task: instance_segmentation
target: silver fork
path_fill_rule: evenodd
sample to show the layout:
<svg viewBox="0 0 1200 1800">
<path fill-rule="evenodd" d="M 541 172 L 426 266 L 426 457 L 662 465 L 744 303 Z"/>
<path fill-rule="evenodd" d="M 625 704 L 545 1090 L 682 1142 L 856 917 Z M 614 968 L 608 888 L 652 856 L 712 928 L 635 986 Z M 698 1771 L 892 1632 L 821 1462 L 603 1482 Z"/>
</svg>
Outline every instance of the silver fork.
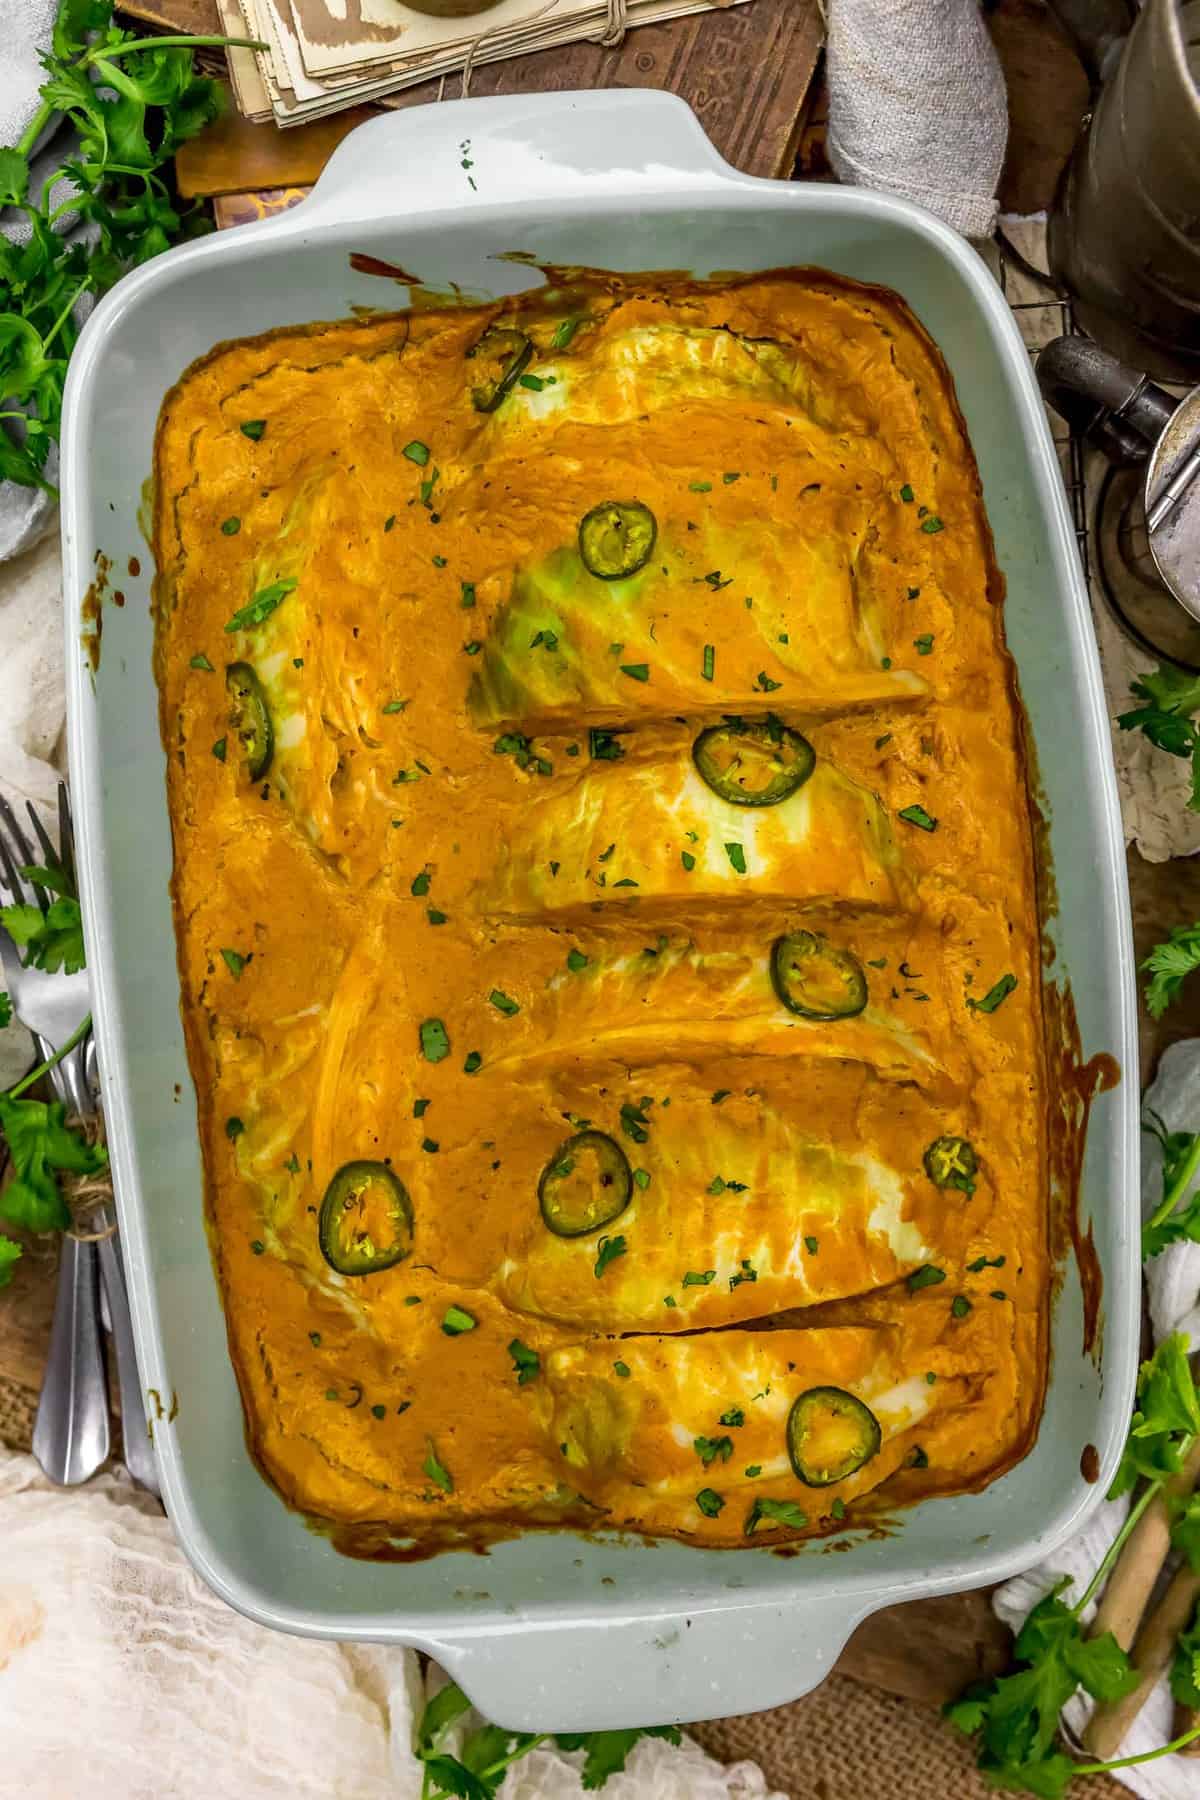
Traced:
<svg viewBox="0 0 1200 1800">
<path fill-rule="evenodd" d="M 90 1478 L 107 1460 L 111 1443 L 99 1310 L 97 1247 L 68 1234 L 63 1239 L 51 1339 L 33 1435 L 34 1455 L 50 1478 L 61 1485 L 76 1485 Z M 42 1060 L 56 1054 L 69 1042 L 90 1011 L 87 973 L 48 972 L 25 967 L 8 934 L 0 931 L 0 959 L 15 1013 L 32 1034 Z M 35 860 L 31 846 L 7 801 L 0 795 L 0 878 L 14 903 L 46 907 L 45 893 L 19 872 Z M 69 1108 L 82 1114 L 92 1108 L 78 1047 L 53 1069 Z M 32 809 L 38 842 L 48 861 L 70 871 L 70 840 L 64 787 L 59 788 L 60 829 L 66 845 L 60 860 Z"/>
<path fill-rule="evenodd" d="M 156 1455 L 150 1438 L 137 1361 L 125 1276 L 112 1214 L 104 1207 L 97 1218 L 102 1232 L 96 1245 L 82 1245 L 68 1237 L 63 1249 L 93 1250 L 99 1265 L 99 1294 L 102 1323 L 111 1337 L 121 1402 L 123 1461 L 134 1481 L 157 1496 L 160 1492 Z M 74 1321 L 69 1306 L 64 1313 L 65 1352 L 56 1364 L 54 1327 L 39 1413 L 46 1411 L 46 1454 L 63 1467 L 63 1446 L 77 1435 L 73 1420 L 76 1398 L 91 1422 L 91 1383 L 78 1378 L 74 1357 L 76 1340 L 67 1330 Z M 96 1114 L 96 1051 L 90 1030 L 75 1049 L 48 1073 L 57 1096 L 86 1119 Z M 63 869 L 72 892 L 76 887 L 72 825 L 67 790 L 60 782 L 58 793 L 60 851 L 56 853 L 32 805 L 28 810 L 33 830 L 47 863 L 56 863 Z M 28 864 L 30 846 L 9 808 L 0 798 L 0 857 L 3 853 L 6 830 Z M 90 1368 L 93 1333 L 81 1314 L 77 1320 L 83 1331 L 83 1365 Z M 104 1428 L 107 1447 L 107 1392 L 104 1388 Z M 53 1478 L 67 1482 L 42 1461 Z M 88 980 L 82 973 L 67 980 Z"/>
</svg>

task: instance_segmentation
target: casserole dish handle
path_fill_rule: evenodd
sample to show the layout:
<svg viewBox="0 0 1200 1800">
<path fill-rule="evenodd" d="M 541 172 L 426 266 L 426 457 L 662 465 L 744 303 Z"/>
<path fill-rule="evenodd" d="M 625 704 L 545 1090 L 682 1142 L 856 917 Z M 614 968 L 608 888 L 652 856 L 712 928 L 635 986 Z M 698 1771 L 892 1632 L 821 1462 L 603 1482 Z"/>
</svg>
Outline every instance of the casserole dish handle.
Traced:
<svg viewBox="0 0 1200 1800">
<path fill-rule="evenodd" d="M 348 135 L 334 153 L 307 199 L 284 218 L 298 230 L 335 221 L 340 226 L 453 210 L 465 224 L 472 210 L 494 214 L 497 205 L 548 198 L 597 196 L 677 185 L 681 193 L 716 176 L 747 183 L 716 152 L 690 108 L 678 96 L 647 90 L 632 89 L 524 96 L 502 96 L 432 104 L 371 119 Z"/>
<path fill-rule="evenodd" d="M 739 1607 L 732 1593 L 720 1608 L 669 1613 L 639 1620 L 598 1614 L 589 1620 L 554 1623 L 515 1618 L 510 1628 L 484 1634 L 423 1638 L 420 1646 L 435 1658 L 487 1719 L 511 1729 L 543 1732 L 617 1729 L 750 1713 L 783 1704 L 818 1685 L 830 1671 L 851 1632 L 868 1611 L 888 1601 L 874 1593 L 868 1608 L 847 1597 L 791 1598 L 779 1604 L 757 1601 Z"/>
</svg>

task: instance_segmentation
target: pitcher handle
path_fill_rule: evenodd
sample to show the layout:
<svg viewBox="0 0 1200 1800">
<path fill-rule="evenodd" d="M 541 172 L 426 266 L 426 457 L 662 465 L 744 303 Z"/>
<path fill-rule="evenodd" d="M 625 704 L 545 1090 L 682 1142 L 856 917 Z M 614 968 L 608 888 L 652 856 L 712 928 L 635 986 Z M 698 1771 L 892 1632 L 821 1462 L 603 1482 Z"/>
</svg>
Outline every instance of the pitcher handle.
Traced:
<svg viewBox="0 0 1200 1800">
<path fill-rule="evenodd" d="M 1049 405 L 1119 463 L 1130 464 L 1146 460 L 1179 402 L 1143 372 L 1124 364 L 1084 336 L 1068 335 L 1053 340 L 1037 355 L 1036 372 L 1043 396 Z"/>
</svg>

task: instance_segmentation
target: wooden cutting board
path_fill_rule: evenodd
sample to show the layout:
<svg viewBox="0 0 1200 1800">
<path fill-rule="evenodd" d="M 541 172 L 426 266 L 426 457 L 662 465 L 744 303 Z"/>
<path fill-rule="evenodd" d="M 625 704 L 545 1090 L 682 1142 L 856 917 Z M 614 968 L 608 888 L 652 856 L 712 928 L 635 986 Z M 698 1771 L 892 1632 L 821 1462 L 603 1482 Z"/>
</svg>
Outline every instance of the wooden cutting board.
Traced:
<svg viewBox="0 0 1200 1800">
<path fill-rule="evenodd" d="M 720 154 L 744 172 L 767 177 L 791 175 L 809 93 L 824 37 L 819 0 L 749 0 L 749 4 L 637 28 L 612 50 L 588 43 L 572 44 L 484 66 L 474 73 L 471 96 L 643 86 L 674 93 L 689 103 Z M 339 139 L 368 113 L 364 111 L 285 130 L 246 123 L 232 107 L 217 126 L 184 148 L 178 159 L 179 187 L 187 196 L 309 185 Z M 214 0 L 136 0 L 121 11 L 144 22 L 175 32 L 215 33 L 221 30 Z M 440 84 L 436 79 L 389 97 L 388 107 L 405 108 L 438 101 Z M 458 82 L 446 79 L 445 98 L 457 98 Z"/>
</svg>

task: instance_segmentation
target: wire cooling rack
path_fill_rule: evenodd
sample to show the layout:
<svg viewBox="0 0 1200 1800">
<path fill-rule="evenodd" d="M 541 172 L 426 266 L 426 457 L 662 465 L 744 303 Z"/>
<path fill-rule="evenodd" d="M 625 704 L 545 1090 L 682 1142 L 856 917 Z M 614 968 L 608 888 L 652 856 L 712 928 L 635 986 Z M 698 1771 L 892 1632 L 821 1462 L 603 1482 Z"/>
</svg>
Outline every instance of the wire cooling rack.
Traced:
<svg viewBox="0 0 1200 1800">
<path fill-rule="evenodd" d="M 1081 335 L 1071 302 L 1056 291 L 1050 278 L 1025 257 L 1000 229 L 991 245 L 988 259 L 1032 358 L 1054 338 L 1064 335 Z M 1090 587 L 1093 571 L 1089 497 L 1087 488 L 1085 446 L 1082 436 L 1070 430 L 1056 412 L 1046 409 L 1071 509 L 1074 528 L 1085 579 Z"/>
</svg>

